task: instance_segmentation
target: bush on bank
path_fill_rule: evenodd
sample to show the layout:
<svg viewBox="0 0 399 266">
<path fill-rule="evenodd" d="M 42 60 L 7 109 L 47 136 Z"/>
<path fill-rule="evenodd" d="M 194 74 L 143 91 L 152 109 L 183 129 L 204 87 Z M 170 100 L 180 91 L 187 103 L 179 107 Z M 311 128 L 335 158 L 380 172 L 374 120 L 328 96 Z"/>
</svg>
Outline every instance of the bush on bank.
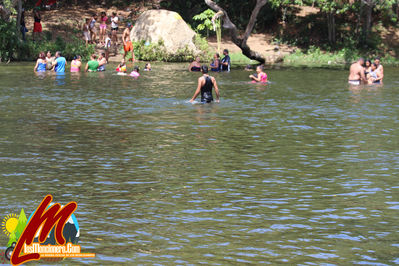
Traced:
<svg viewBox="0 0 399 266">
<path fill-rule="evenodd" d="M 190 62 L 194 60 L 196 56 L 200 56 L 202 61 L 209 61 L 212 57 L 212 51 L 209 46 L 205 39 L 197 35 L 194 43 L 199 51 L 193 51 L 187 47 L 177 50 L 177 52 L 173 54 L 167 52 L 163 40 L 156 43 L 147 43 L 144 41 L 134 42 L 134 51 L 136 59 L 144 61 L 152 61 L 175 62 Z"/>
<path fill-rule="evenodd" d="M 27 38 L 27 41 L 22 41 L 20 37 L 20 32 L 16 30 L 15 21 L 7 22 L 0 20 L 0 57 L 1 61 L 15 60 L 18 61 L 32 61 L 37 59 L 39 53 L 42 52 L 51 51 L 53 54 L 57 51 L 61 51 L 63 55 L 67 60 L 71 60 L 76 55 L 80 55 L 83 60 L 88 60 L 91 54 L 95 52 L 94 46 L 89 45 L 87 48 L 84 41 L 73 36 L 71 38 L 68 42 L 58 36 L 54 42 L 52 39 L 50 34 L 42 33 L 42 41 L 33 42 Z"/>
</svg>

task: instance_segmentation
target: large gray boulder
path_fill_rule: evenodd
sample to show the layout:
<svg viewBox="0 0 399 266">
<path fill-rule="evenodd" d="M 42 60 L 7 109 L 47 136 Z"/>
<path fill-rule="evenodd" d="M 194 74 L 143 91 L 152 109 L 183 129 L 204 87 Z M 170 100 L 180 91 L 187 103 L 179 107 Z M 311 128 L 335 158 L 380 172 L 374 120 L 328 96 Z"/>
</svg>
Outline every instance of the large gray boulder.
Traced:
<svg viewBox="0 0 399 266">
<path fill-rule="evenodd" d="M 163 40 L 166 50 L 169 54 L 174 54 L 178 49 L 182 49 L 186 47 L 193 51 L 198 51 L 194 43 L 194 38 L 196 34 L 187 24 L 178 13 L 165 10 L 149 10 L 144 12 L 138 19 L 131 32 L 131 39 L 134 41 L 147 41 L 151 43 L 156 43 L 161 40 Z"/>
</svg>

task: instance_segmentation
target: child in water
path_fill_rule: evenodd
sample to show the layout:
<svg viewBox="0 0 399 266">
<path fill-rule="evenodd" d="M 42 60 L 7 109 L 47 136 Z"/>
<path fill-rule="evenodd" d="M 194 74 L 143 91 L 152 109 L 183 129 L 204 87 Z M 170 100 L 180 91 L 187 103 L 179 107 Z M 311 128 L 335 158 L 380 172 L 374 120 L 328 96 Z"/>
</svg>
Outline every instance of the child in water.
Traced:
<svg viewBox="0 0 399 266">
<path fill-rule="evenodd" d="M 150 63 L 146 63 L 145 68 L 144 66 L 144 71 L 151 71 L 152 70 L 151 65 Z"/>
<path fill-rule="evenodd" d="M 116 69 L 116 71 L 122 73 L 126 73 L 127 69 L 126 68 L 126 64 L 125 59 L 122 59 L 121 63 L 120 63 Z"/>
<path fill-rule="evenodd" d="M 130 74 L 130 76 L 135 78 L 136 79 L 140 76 L 139 71 L 139 67 L 137 66 L 135 66 L 134 69 Z"/>
<path fill-rule="evenodd" d="M 263 83 L 267 83 L 268 82 L 267 78 L 268 79 L 267 75 L 264 71 L 264 70 L 263 66 L 259 66 L 256 68 L 257 74 L 250 75 L 249 78 L 251 78 L 253 83 L 259 82 Z"/>
</svg>

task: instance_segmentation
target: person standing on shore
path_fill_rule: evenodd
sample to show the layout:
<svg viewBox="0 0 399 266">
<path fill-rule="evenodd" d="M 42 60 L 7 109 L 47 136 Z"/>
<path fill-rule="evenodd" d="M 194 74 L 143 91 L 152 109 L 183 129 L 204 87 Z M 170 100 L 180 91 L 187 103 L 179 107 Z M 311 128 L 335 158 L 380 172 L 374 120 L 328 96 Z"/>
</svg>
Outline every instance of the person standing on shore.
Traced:
<svg viewBox="0 0 399 266">
<path fill-rule="evenodd" d="M 117 16 L 116 12 L 114 12 L 112 13 L 111 22 L 111 28 L 112 38 L 111 38 L 114 45 L 116 46 L 118 41 L 117 38 L 117 33 L 119 28 L 118 26 L 118 22 L 119 20 Z"/>
<path fill-rule="evenodd" d="M 105 57 L 107 62 L 108 62 L 110 50 L 111 48 L 111 33 L 108 33 L 106 38 L 105 39 L 105 43 L 104 47 L 105 51 Z"/>
<path fill-rule="evenodd" d="M 54 71 L 57 73 L 64 73 L 67 63 L 65 57 L 62 57 L 62 55 L 60 51 L 57 51 L 55 57 L 56 55 L 56 58 L 53 64 L 54 67 Z"/>
<path fill-rule="evenodd" d="M 361 84 L 362 83 L 367 83 L 367 81 L 365 75 L 365 71 L 363 66 L 364 62 L 364 60 L 363 58 L 359 58 L 357 62 L 353 63 L 350 68 L 350 73 L 348 78 L 348 82 L 349 84 L 357 86 Z"/>
<path fill-rule="evenodd" d="M 208 67 L 206 66 L 202 66 L 201 71 L 203 75 L 198 80 L 198 85 L 196 90 L 193 96 L 190 101 L 190 103 L 193 103 L 200 93 L 201 95 L 201 103 L 209 103 L 213 102 L 212 88 L 214 88 L 216 95 L 216 102 L 220 102 L 220 96 L 218 87 L 215 78 L 208 75 Z"/>
<path fill-rule="evenodd" d="M 36 8 L 35 8 L 33 13 L 34 17 L 34 22 L 33 37 L 33 41 L 35 41 L 35 35 L 39 38 L 40 42 L 42 38 L 41 34 L 42 32 L 42 27 L 41 20 L 42 18 L 40 13 L 40 9 L 38 7 Z"/>
<path fill-rule="evenodd" d="M 85 19 L 85 24 L 84 24 L 82 29 L 86 44 L 86 48 L 91 41 L 90 26 L 90 19 L 88 18 Z"/>
<path fill-rule="evenodd" d="M 95 14 L 93 14 L 92 18 L 89 25 L 90 32 L 91 36 L 91 40 L 93 44 L 96 44 L 97 32 L 97 30 L 95 26 L 97 19 L 97 15 Z"/>
<path fill-rule="evenodd" d="M 105 45 L 106 32 L 107 26 L 106 21 L 107 23 L 108 18 L 105 12 L 101 12 L 100 25 L 100 36 L 99 36 L 101 44 L 104 45 Z"/>
<path fill-rule="evenodd" d="M 22 36 L 23 41 L 25 42 L 26 40 L 26 32 L 28 31 L 26 27 L 25 16 L 25 12 L 26 11 L 22 10 L 21 15 L 20 25 L 20 29 Z"/>
<path fill-rule="evenodd" d="M 132 42 L 130 38 L 130 32 L 132 28 L 132 24 L 131 23 L 127 23 L 127 26 L 123 33 L 122 40 L 123 38 L 124 49 L 125 53 L 124 54 L 124 60 L 130 51 L 132 55 L 132 62 L 136 61 L 135 60 L 135 56 L 134 53 L 133 46 Z"/>
</svg>

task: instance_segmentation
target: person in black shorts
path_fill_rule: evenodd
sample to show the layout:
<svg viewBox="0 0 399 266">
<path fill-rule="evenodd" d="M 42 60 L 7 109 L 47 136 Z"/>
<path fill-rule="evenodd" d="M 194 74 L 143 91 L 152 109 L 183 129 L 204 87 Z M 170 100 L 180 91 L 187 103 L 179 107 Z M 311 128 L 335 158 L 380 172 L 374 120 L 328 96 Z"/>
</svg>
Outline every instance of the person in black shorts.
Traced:
<svg viewBox="0 0 399 266">
<path fill-rule="evenodd" d="M 216 96 L 216 102 L 220 102 L 220 96 L 218 87 L 215 78 L 208 75 L 208 67 L 206 66 L 202 66 L 201 71 L 203 75 L 198 80 L 198 85 L 196 90 L 191 100 L 190 101 L 191 103 L 195 101 L 199 94 L 201 94 L 201 103 L 209 103 L 213 102 L 212 88 L 216 89 L 215 90 Z"/>
</svg>

